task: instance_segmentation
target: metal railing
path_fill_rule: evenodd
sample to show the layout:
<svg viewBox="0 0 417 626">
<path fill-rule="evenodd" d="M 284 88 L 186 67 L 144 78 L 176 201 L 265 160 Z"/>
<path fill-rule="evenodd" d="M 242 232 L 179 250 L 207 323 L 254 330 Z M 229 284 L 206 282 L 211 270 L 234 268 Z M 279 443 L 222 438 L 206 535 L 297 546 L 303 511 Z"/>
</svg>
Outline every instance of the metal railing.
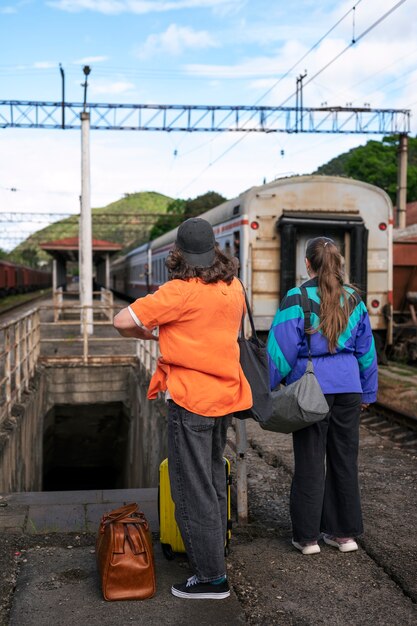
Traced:
<svg viewBox="0 0 417 626">
<path fill-rule="evenodd" d="M 7 323 L 0 326 L 0 423 L 10 415 L 12 406 L 21 401 L 23 392 L 28 390 L 30 381 L 34 374 L 40 351 L 40 326 L 39 311 L 31 310 L 19 319 Z"/>
<path fill-rule="evenodd" d="M 68 308 L 64 304 L 65 300 L 78 300 L 80 292 L 71 290 L 65 292 L 62 287 L 58 287 L 53 293 L 54 322 L 57 322 L 63 314 L 65 308 Z M 99 291 L 92 291 L 93 298 L 98 296 L 98 298 L 103 308 L 102 312 L 106 318 L 110 321 L 113 319 L 114 311 L 114 307 L 113 292 L 102 287 Z"/>
</svg>

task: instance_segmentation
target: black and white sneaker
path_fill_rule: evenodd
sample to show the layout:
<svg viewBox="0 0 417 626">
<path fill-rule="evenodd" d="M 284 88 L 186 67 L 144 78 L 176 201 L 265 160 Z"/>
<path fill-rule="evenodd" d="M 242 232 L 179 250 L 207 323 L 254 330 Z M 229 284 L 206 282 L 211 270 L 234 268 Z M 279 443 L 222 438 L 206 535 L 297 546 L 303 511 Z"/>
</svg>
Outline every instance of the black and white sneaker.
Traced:
<svg viewBox="0 0 417 626">
<path fill-rule="evenodd" d="M 171 593 L 175 596 L 182 598 L 197 599 L 224 599 L 230 596 L 230 588 L 227 579 L 218 584 L 214 584 L 209 582 L 199 582 L 197 576 L 194 575 L 188 579 L 185 583 L 176 584 L 171 587 Z"/>
</svg>

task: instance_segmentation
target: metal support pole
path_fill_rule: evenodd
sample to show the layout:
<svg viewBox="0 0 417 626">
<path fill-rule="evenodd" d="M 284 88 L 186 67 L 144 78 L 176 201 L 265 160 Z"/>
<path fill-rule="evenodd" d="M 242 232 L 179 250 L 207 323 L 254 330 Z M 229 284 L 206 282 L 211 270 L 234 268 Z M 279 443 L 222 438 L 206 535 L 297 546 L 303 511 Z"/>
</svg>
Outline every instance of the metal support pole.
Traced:
<svg viewBox="0 0 417 626">
<path fill-rule="evenodd" d="M 408 136 L 405 134 L 400 134 L 399 138 L 398 157 L 397 191 L 397 226 L 401 229 L 406 228 L 406 215 L 407 193 L 407 172 L 408 150 Z"/>
<path fill-rule="evenodd" d="M 296 98 L 295 117 L 295 132 L 298 132 L 298 128 L 299 108 L 299 85 L 300 81 L 299 77 L 297 77 L 296 82 Z"/>
<path fill-rule="evenodd" d="M 247 471 L 245 455 L 247 447 L 246 425 L 244 421 L 235 419 L 236 445 L 237 480 L 237 521 L 241 524 L 247 524 L 248 520 L 248 503 L 247 480 Z"/>
<path fill-rule="evenodd" d="M 61 125 L 62 129 L 65 129 L 65 74 L 61 64 L 59 64 L 60 74 L 61 72 L 62 90 L 62 120 Z"/>
<path fill-rule="evenodd" d="M 82 128 L 81 139 L 82 163 L 81 208 L 79 234 L 80 241 L 79 246 L 80 282 L 80 303 L 82 307 L 86 307 L 86 325 L 88 334 L 93 334 L 93 316 L 92 303 L 93 299 L 92 288 L 93 273 L 92 260 L 92 225 L 90 195 L 90 156 L 89 145 L 90 115 L 87 111 L 80 114 Z"/>
<path fill-rule="evenodd" d="M 106 252 L 105 259 L 105 288 L 110 291 L 110 254 Z"/>
<path fill-rule="evenodd" d="M 53 258 L 52 265 L 52 282 L 53 294 L 55 294 L 58 285 L 57 270 L 57 259 Z"/>
</svg>

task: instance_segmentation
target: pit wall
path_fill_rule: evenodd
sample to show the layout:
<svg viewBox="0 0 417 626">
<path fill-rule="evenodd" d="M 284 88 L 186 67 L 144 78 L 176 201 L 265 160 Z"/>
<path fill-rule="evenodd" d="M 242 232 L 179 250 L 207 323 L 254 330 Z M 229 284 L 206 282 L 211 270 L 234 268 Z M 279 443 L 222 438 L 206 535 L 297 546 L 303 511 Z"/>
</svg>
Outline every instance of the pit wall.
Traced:
<svg viewBox="0 0 417 626">
<path fill-rule="evenodd" d="M 28 392 L 22 395 L 22 402 L 13 406 L 11 414 L 0 426 L 0 492 L 6 493 L 20 491 L 40 491 L 42 487 L 42 452 L 43 436 L 42 419 L 48 409 L 47 379 L 43 369 L 38 369 L 30 383 Z"/>
<path fill-rule="evenodd" d="M 163 399 L 149 402 L 146 397 L 148 382 L 144 372 L 139 365 L 87 366 L 77 364 L 62 366 L 42 366 L 38 368 L 28 393 L 24 395 L 21 404 L 13 406 L 12 415 L 0 428 L 0 492 L 42 491 L 44 417 L 55 404 L 73 404 L 75 412 L 78 404 L 95 404 L 114 402 L 123 402 L 129 417 L 129 431 L 124 472 L 124 488 L 153 487 L 158 486 L 158 471 L 160 462 L 167 454 L 167 411 Z"/>
</svg>

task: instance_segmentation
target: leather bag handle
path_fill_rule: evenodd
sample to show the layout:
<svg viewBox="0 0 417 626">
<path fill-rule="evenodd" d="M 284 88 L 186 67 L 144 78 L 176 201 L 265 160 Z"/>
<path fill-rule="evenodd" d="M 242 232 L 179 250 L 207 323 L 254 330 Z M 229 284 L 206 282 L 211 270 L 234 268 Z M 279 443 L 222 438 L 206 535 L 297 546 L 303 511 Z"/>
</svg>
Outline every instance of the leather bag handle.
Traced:
<svg viewBox="0 0 417 626">
<path fill-rule="evenodd" d="M 101 522 L 101 532 L 104 532 L 104 527 L 109 524 L 115 522 L 128 521 L 132 521 L 130 517 L 136 513 L 137 513 L 138 505 L 135 503 L 131 503 L 120 508 L 103 515 Z M 125 519 L 128 518 L 128 520 Z"/>
</svg>

